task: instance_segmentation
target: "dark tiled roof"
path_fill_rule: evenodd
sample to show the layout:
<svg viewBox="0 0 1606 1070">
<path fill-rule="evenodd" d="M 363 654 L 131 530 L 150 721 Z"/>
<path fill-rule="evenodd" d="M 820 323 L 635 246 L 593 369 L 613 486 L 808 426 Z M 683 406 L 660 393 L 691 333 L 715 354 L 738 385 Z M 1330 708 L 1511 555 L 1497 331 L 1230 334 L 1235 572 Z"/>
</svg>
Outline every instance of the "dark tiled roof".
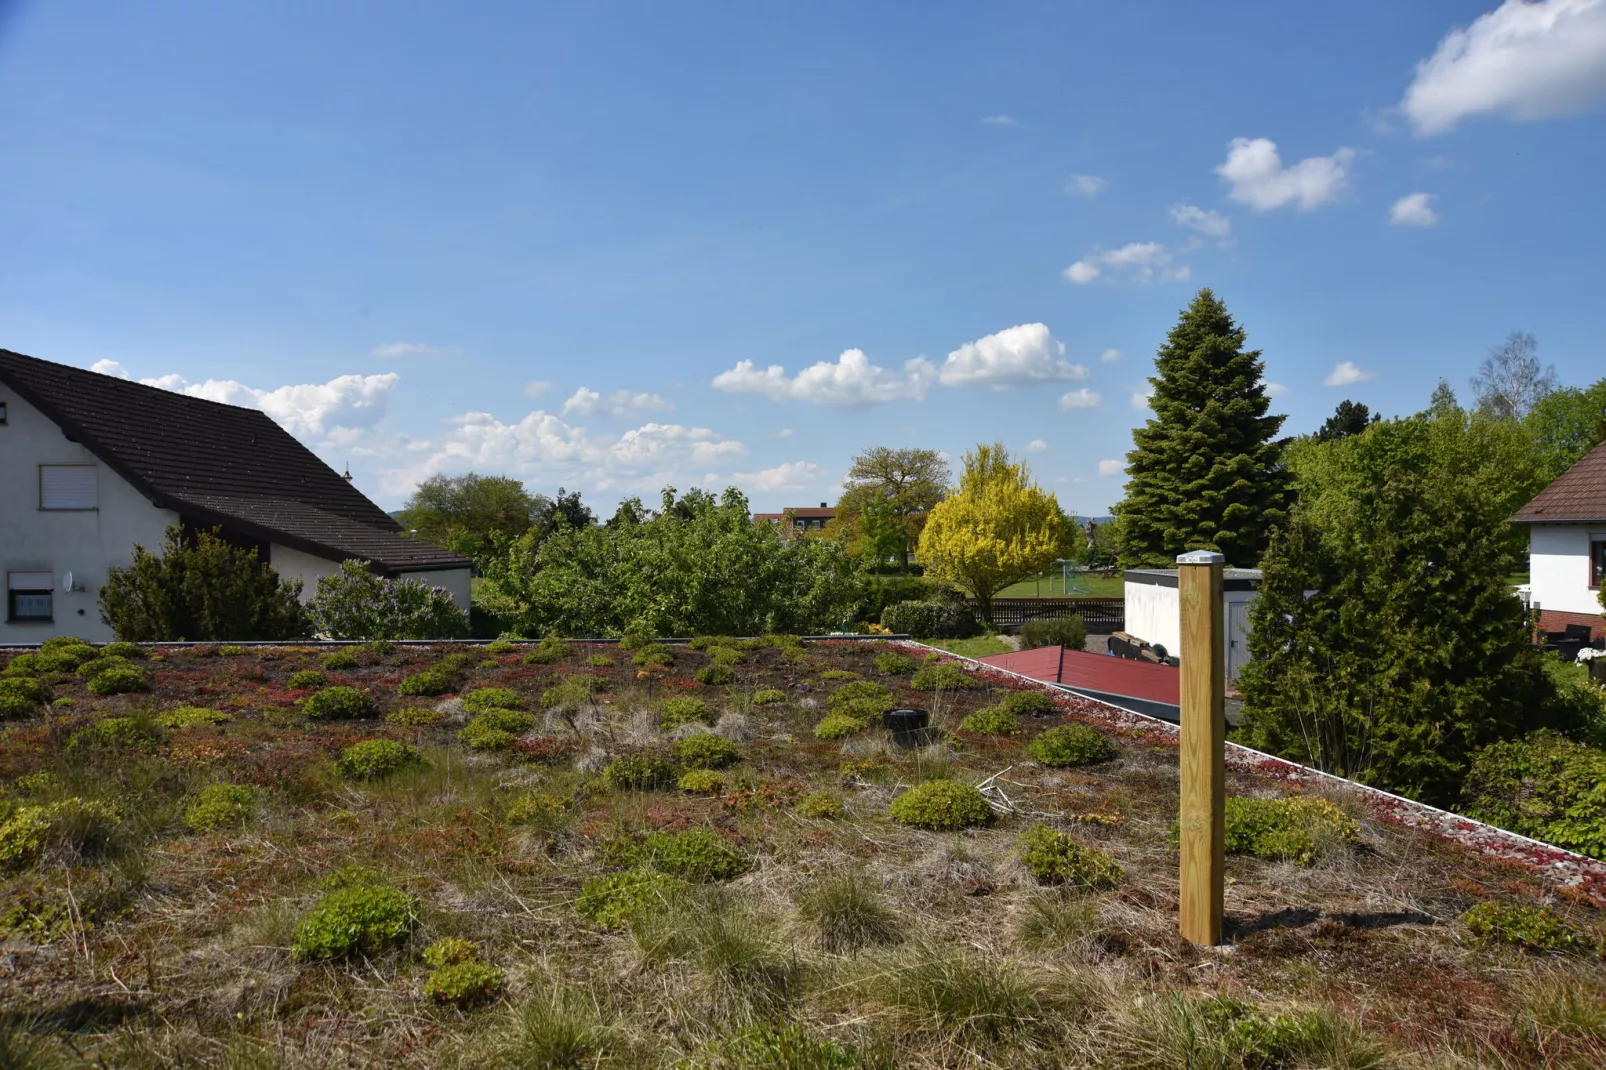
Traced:
<svg viewBox="0 0 1606 1070">
<path fill-rule="evenodd" d="M 213 402 L 0 349 L 0 380 L 56 422 L 69 438 L 82 444 L 159 506 L 208 522 L 225 523 L 327 559 L 366 558 L 387 569 L 456 568 L 471 564 L 464 556 L 402 537 L 402 526 L 261 411 Z"/>
<path fill-rule="evenodd" d="M 788 512 L 796 518 L 805 519 L 833 519 L 836 515 L 836 509 L 832 507 L 797 507 L 788 509 L 782 513 L 761 513 L 753 514 L 753 520 L 782 520 Z"/>
<path fill-rule="evenodd" d="M 1528 523 L 1606 521 L 1606 443 L 1597 446 L 1545 488 L 1513 517 L 1515 522 Z"/>
</svg>

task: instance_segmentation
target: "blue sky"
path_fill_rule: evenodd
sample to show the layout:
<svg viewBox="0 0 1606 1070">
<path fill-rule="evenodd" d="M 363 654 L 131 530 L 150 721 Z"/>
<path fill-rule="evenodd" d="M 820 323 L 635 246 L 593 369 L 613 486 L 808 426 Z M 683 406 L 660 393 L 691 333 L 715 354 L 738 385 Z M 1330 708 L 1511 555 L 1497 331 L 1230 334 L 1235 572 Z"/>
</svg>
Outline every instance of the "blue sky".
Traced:
<svg viewBox="0 0 1606 1070">
<path fill-rule="evenodd" d="M 759 509 L 831 499 L 853 453 L 871 444 L 932 446 L 952 454 L 993 438 L 1029 452 L 1036 473 L 1072 511 L 1102 515 L 1115 500 L 1155 349 L 1198 286 L 1215 288 L 1262 349 L 1290 433 L 1312 430 L 1346 396 L 1391 415 L 1421 409 L 1439 376 L 1463 392 L 1483 353 L 1512 330 L 1531 330 L 1566 384 L 1606 375 L 1601 239 L 1606 233 L 1606 0 L 1349 3 L 868 5 L 864 4 L 151 4 L 10 3 L 0 18 L 0 347 L 264 408 L 387 507 L 432 471 L 513 473 L 537 489 L 580 488 L 600 505 L 673 486 L 741 484 Z"/>
</svg>

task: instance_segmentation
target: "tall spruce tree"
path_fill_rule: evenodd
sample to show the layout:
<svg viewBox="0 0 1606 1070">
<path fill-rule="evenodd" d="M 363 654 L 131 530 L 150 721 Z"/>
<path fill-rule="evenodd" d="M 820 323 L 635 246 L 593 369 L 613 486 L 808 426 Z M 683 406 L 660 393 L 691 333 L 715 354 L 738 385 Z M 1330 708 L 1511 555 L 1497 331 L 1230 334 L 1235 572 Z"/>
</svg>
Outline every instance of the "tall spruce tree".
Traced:
<svg viewBox="0 0 1606 1070">
<path fill-rule="evenodd" d="M 1267 546 L 1271 531 L 1285 520 L 1291 497 L 1290 479 L 1282 463 L 1282 445 L 1275 439 L 1285 417 L 1269 415 L 1260 351 L 1245 351 L 1246 334 L 1211 290 L 1202 289 L 1182 315 L 1158 353 L 1150 406 L 1155 414 L 1134 433 L 1135 448 L 1128 455 L 1126 499 L 1116 506 L 1118 555 L 1123 567 L 1172 567 L 1178 554 L 1199 548 L 1220 551 L 1233 566 L 1254 567 Z"/>
</svg>

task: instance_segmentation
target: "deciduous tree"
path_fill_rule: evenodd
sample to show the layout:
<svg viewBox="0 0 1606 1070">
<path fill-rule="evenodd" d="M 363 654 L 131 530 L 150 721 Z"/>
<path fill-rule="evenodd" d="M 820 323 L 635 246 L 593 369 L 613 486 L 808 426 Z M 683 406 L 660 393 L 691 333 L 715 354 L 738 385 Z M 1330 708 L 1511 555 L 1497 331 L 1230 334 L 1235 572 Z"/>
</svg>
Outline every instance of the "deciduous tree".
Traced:
<svg viewBox="0 0 1606 1070">
<path fill-rule="evenodd" d="M 855 457 L 844 485 L 844 492 L 838 504 L 838 516 L 844 523 L 857 524 L 865 551 L 879 557 L 896 556 L 903 572 L 907 573 L 909 552 L 917 544 L 928 513 L 946 496 L 951 475 L 948 464 L 935 449 L 873 447 Z"/>
<path fill-rule="evenodd" d="M 1537 342 L 1533 334 L 1525 332 L 1512 332 L 1505 341 L 1490 350 L 1480 366 L 1479 373 L 1471 380 L 1480 413 L 1500 419 L 1522 419 L 1557 386 L 1554 367 L 1542 368 L 1537 353 Z"/>
<path fill-rule="evenodd" d="M 981 445 L 966 454 L 959 489 L 932 508 L 919 541 L 918 556 L 928 575 L 955 584 L 977 601 L 983 619 L 991 622 L 993 596 L 1011 584 L 1043 572 L 1072 549 L 1074 527 L 1052 493 L 1046 493 L 1033 482 L 1026 462 L 1014 460 L 1002 444 Z"/>
<path fill-rule="evenodd" d="M 1211 290 L 1203 289 L 1183 312 L 1158 353 L 1150 405 L 1155 415 L 1134 432 L 1135 447 L 1128 455 L 1126 497 L 1116 508 L 1118 553 L 1123 567 L 1172 567 L 1178 554 L 1197 548 L 1223 552 L 1231 564 L 1248 567 L 1257 563 L 1272 530 L 1285 519 L 1290 500 L 1289 481 L 1276 435 L 1285 417 L 1270 415 L 1260 352 L 1244 350 L 1246 334 Z"/>
<path fill-rule="evenodd" d="M 403 508 L 400 519 L 421 540 L 460 552 L 481 562 L 499 542 L 519 538 L 550 513 L 554 503 L 526 491 L 520 480 L 504 476 L 482 476 L 472 472 L 457 476 L 434 475 L 419 483 Z"/>
</svg>

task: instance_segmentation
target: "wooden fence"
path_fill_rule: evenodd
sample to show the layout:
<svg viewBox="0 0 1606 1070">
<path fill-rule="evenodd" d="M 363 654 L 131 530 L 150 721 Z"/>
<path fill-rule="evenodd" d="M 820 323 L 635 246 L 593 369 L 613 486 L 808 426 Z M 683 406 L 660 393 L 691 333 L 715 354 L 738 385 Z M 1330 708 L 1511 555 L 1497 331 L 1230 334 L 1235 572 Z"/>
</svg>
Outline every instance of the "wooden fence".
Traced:
<svg viewBox="0 0 1606 1070">
<path fill-rule="evenodd" d="M 1055 598 L 1019 598 L 995 599 L 992 604 L 994 626 L 998 628 L 1017 628 L 1029 620 L 1046 620 L 1077 616 L 1082 617 L 1088 633 L 1109 633 L 1125 630 L 1123 598 L 1077 597 L 1059 597 Z"/>
</svg>

